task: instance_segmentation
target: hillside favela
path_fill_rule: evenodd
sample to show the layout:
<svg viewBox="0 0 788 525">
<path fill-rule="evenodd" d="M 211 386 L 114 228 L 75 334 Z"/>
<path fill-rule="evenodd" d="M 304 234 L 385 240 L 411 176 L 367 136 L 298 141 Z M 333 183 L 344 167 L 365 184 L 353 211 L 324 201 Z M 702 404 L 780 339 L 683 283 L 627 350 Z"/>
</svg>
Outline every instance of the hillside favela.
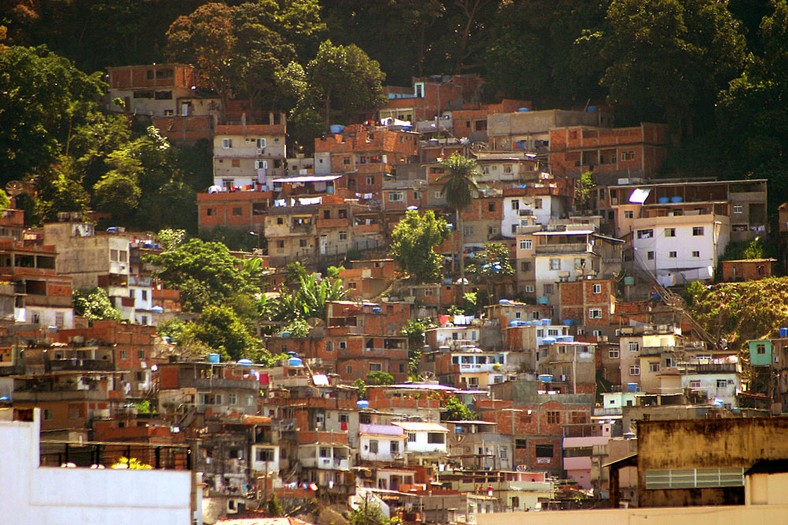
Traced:
<svg viewBox="0 0 788 525">
<path fill-rule="evenodd" d="M 0 3 L 0 519 L 2 525 L 632 525 L 788 524 L 788 0 L 7 0 Z"/>
</svg>

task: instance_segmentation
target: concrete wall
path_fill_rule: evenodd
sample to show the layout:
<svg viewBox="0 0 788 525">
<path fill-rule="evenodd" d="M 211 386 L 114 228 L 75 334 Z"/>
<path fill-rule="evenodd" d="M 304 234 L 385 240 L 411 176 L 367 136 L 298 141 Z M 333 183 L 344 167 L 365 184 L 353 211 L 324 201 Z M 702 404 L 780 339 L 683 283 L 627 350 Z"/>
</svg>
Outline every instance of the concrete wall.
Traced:
<svg viewBox="0 0 788 525">
<path fill-rule="evenodd" d="M 590 523 L 603 523 L 607 525 L 633 525 L 637 524 L 660 525 L 718 525 L 722 523 L 748 524 L 757 523 L 784 523 L 788 512 L 788 505 L 765 506 L 698 507 L 682 508 L 619 509 L 599 510 L 563 511 L 516 513 L 503 513 L 481 514 L 477 516 L 477 525 L 586 525 Z"/>
<path fill-rule="evenodd" d="M 50 468 L 39 467 L 39 413 L 36 409 L 33 422 L 0 420 L 0 477 L 3 481 L 3 517 L 1 521 L 5 523 L 34 523 L 38 525 L 89 523 L 111 523 L 115 525 L 137 525 L 142 523 L 191 524 L 191 473 L 182 471 L 147 471 Z"/>
</svg>

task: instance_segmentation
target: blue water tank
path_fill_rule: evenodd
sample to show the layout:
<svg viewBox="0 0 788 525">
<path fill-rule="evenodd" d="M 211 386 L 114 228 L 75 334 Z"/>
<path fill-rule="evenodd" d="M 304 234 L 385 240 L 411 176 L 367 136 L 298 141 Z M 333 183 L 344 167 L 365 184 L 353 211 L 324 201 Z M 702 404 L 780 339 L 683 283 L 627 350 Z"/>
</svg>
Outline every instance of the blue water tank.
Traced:
<svg viewBox="0 0 788 525">
<path fill-rule="evenodd" d="M 242 359 L 238 361 L 237 364 L 241 366 L 248 367 L 252 365 L 254 363 L 249 359 Z"/>
<path fill-rule="evenodd" d="M 683 200 L 684 199 L 680 196 L 675 196 L 671 197 L 671 202 L 674 203 L 681 203 Z"/>
<path fill-rule="evenodd" d="M 507 299 L 500 299 L 499 302 L 500 305 L 506 305 L 510 304 L 510 301 Z"/>
<path fill-rule="evenodd" d="M 343 132 L 346 126 L 342 125 L 331 125 L 330 128 L 330 132 L 333 134 L 338 134 Z"/>
<path fill-rule="evenodd" d="M 537 304 L 549 304 L 549 300 L 547 297 L 543 296 L 537 298 Z"/>
<path fill-rule="evenodd" d="M 562 319 L 562 324 L 566 326 L 573 326 L 574 322 L 574 320 L 570 319 L 564 319 L 563 321 Z"/>
<path fill-rule="evenodd" d="M 598 111 L 598 107 L 594 105 L 589 105 L 587 108 L 587 112 L 591 113 L 595 113 Z"/>
<path fill-rule="evenodd" d="M 627 392 L 631 393 L 635 393 L 638 392 L 638 384 L 636 383 L 627 383 Z"/>
<path fill-rule="evenodd" d="M 526 107 L 521 107 L 516 111 L 521 112 L 526 112 L 530 111 L 530 108 Z"/>
<path fill-rule="evenodd" d="M 779 330 L 779 337 L 782 338 L 788 338 L 788 327 L 781 327 Z"/>
<path fill-rule="evenodd" d="M 220 354 L 216 353 L 211 353 L 209 354 L 208 355 L 208 359 L 209 363 L 220 363 Z"/>
<path fill-rule="evenodd" d="M 368 409 L 369 407 L 369 402 L 366 400 L 358 400 L 357 403 L 357 408 L 360 409 Z"/>
<path fill-rule="evenodd" d="M 659 203 L 663 204 L 671 202 L 669 197 L 659 197 L 658 200 Z"/>
<path fill-rule="evenodd" d="M 541 323 L 543 326 L 547 326 L 551 324 L 552 322 L 552 320 L 550 319 L 543 319 L 542 318 Z"/>
<path fill-rule="evenodd" d="M 548 344 L 552 344 L 556 342 L 556 339 L 551 337 L 549 338 L 543 338 L 541 343 L 546 345 Z"/>
<path fill-rule="evenodd" d="M 382 311 L 381 307 L 373 307 L 372 310 L 373 313 L 378 314 L 382 313 Z"/>
<path fill-rule="evenodd" d="M 553 376 L 549 374 L 542 374 L 537 377 L 539 381 L 548 383 L 552 382 L 553 378 Z"/>
<path fill-rule="evenodd" d="M 302 361 L 300 358 L 294 357 L 289 359 L 288 360 L 288 365 L 292 367 L 298 367 L 302 366 Z"/>
</svg>

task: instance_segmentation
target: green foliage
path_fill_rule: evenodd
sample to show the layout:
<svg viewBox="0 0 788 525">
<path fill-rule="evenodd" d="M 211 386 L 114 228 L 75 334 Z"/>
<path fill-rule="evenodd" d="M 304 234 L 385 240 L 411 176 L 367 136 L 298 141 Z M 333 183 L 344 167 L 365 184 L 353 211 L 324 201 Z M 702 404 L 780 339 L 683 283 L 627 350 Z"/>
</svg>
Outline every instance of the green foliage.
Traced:
<svg viewBox="0 0 788 525">
<path fill-rule="evenodd" d="M 0 91 L 3 95 L 0 118 L 0 183 L 17 180 L 47 171 L 60 153 L 65 152 L 75 127 L 83 123 L 105 89 L 99 73 L 88 75 L 80 71 L 68 60 L 51 52 L 44 46 L 33 48 L 11 46 L 0 50 Z"/>
<path fill-rule="evenodd" d="M 309 336 L 311 330 L 310 326 L 305 319 L 297 318 L 290 322 L 283 330 L 283 332 L 288 332 L 292 338 L 304 338 Z"/>
<path fill-rule="evenodd" d="M 99 320 L 121 320 L 121 313 L 113 307 L 108 295 L 104 289 L 98 288 L 85 290 L 77 290 L 73 292 L 73 305 L 75 314 L 86 318 L 90 321 Z"/>
<path fill-rule="evenodd" d="M 767 246 L 766 242 L 759 237 L 758 237 L 749 242 L 733 243 L 729 243 L 721 260 L 761 259 L 768 256 Z"/>
<path fill-rule="evenodd" d="M 293 290 L 281 289 L 279 297 L 276 302 L 274 310 L 274 317 L 278 320 L 308 319 L 315 318 L 325 319 L 326 311 L 326 302 L 341 300 L 347 298 L 347 291 L 343 288 L 341 280 L 329 278 L 318 279 L 314 273 L 303 277 L 299 277 L 299 288 Z"/>
<path fill-rule="evenodd" d="M 155 411 L 155 407 L 152 406 L 150 400 L 144 400 L 133 404 L 136 406 L 138 415 L 152 415 Z"/>
<path fill-rule="evenodd" d="M 285 514 L 284 510 L 277 497 L 275 493 L 268 501 L 266 506 L 268 517 L 277 517 L 282 516 Z"/>
<path fill-rule="evenodd" d="M 395 383 L 395 380 L 394 376 L 387 372 L 377 371 L 369 372 L 366 379 L 366 384 L 371 385 L 391 385 Z"/>
<path fill-rule="evenodd" d="M 582 173 L 575 186 L 574 201 L 577 209 L 586 210 L 591 202 L 592 190 L 596 185 L 593 179 L 593 172 L 587 171 Z"/>
<path fill-rule="evenodd" d="M 367 399 L 367 385 L 363 379 L 356 379 L 353 383 L 353 387 L 357 388 L 358 394 L 358 399 Z"/>
<path fill-rule="evenodd" d="M 451 421 L 462 421 L 475 420 L 478 418 L 477 414 L 468 408 L 467 406 L 454 396 L 447 396 L 442 403 L 442 410 L 441 419 Z"/>
<path fill-rule="evenodd" d="M 162 250 L 167 251 L 174 250 L 183 244 L 186 239 L 186 231 L 182 229 L 162 229 L 156 235 L 156 239 Z"/>
<path fill-rule="evenodd" d="M 173 318 L 158 324 L 157 328 L 157 332 L 161 338 L 168 338 L 170 342 L 177 344 L 181 339 L 184 328 L 187 324 L 182 320 L 177 318 Z"/>
<path fill-rule="evenodd" d="M 468 269 L 469 273 L 473 273 L 486 280 L 491 281 L 503 281 L 514 275 L 515 271 L 511 263 L 511 259 L 508 246 L 502 243 L 494 242 L 489 242 L 485 244 L 484 250 L 476 254 L 476 260 Z"/>
<path fill-rule="evenodd" d="M 349 516 L 348 521 L 350 525 L 392 525 L 392 520 L 385 516 L 378 505 L 365 500 L 357 509 L 352 510 Z"/>
<path fill-rule="evenodd" d="M 685 288 L 682 295 L 688 305 L 692 306 L 698 303 L 707 290 L 706 285 L 699 281 L 691 281 Z"/>
<path fill-rule="evenodd" d="M 603 56 L 609 64 L 602 78 L 602 84 L 609 89 L 609 98 L 627 122 L 653 121 L 660 122 L 667 121 L 675 138 L 691 135 L 691 128 L 703 124 L 703 118 L 711 113 L 717 91 L 736 75 L 744 60 L 744 39 L 737 29 L 737 24 L 724 3 L 711 0 L 612 0 L 607 13 L 608 30 L 604 36 Z"/>
<path fill-rule="evenodd" d="M 421 216 L 416 210 L 408 210 L 404 219 L 397 224 L 392 233 L 391 255 L 400 265 L 410 278 L 418 282 L 434 282 L 440 279 L 442 264 L 442 257 L 433 249 L 446 239 L 450 233 L 445 219 L 437 218 L 432 210 L 428 210 Z"/>
<path fill-rule="evenodd" d="M 745 340 L 774 336 L 780 327 L 788 326 L 788 277 L 731 283 L 722 283 L 715 285 L 708 290 L 693 285 L 692 294 L 693 300 L 689 305 L 689 312 L 714 338 L 727 340 L 731 349 L 741 349 Z"/>
<path fill-rule="evenodd" d="M 190 239 L 189 241 L 161 254 L 149 256 L 147 260 L 158 267 L 156 274 L 165 286 L 180 290 L 183 307 L 188 311 L 200 311 L 207 306 L 219 304 L 231 297 L 243 293 L 251 293 L 252 291 L 239 267 L 242 263 L 232 256 L 224 244 L 212 242 L 204 242 L 198 239 Z"/>
<path fill-rule="evenodd" d="M 462 308 L 464 312 L 476 312 L 478 304 L 478 296 L 477 292 L 466 292 L 463 296 L 463 304 Z"/>
<path fill-rule="evenodd" d="M 454 152 L 451 156 L 440 162 L 439 166 L 446 171 L 439 177 L 436 182 L 441 185 L 441 193 L 445 198 L 450 208 L 456 211 L 462 211 L 470 204 L 473 192 L 478 191 L 478 185 L 475 178 L 478 172 L 478 164 L 475 159 L 465 157 Z"/>
<path fill-rule="evenodd" d="M 2 210 L 7 209 L 10 205 L 10 200 L 7 194 L 4 190 L 0 189 L 0 210 Z"/>
<path fill-rule="evenodd" d="M 237 361 L 243 358 L 247 358 L 255 360 L 259 358 L 260 343 L 250 332 L 248 327 L 232 308 L 225 306 L 218 306 L 210 305 L 203 309 L 198 323 L 191 323 L 183 327 L 180 338 L 181 345 L 196 341 L 221 354 L 223 358 Z"/>
</svg>

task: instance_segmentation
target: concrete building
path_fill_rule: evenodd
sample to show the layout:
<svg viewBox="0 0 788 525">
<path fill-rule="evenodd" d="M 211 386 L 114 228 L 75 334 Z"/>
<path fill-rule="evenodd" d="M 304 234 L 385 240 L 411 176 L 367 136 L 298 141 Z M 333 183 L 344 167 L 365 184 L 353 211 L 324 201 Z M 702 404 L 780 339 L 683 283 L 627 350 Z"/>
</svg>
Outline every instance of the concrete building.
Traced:
<svg viewBox="0 0 788 525">
<path fill-rule="evenodd" d="M 268 119 L 270 124 L 217 125 L 213 139 L 213 168 L 214 186 L 224 191 L 240 189 L 267 191 L 272 189 L 271 179 L 286 176 L 286 122 L 284 113 L 271 112 Z"/>
<path fill-rule="evenodd" d="M 98 469 L 94 468 L 65 468 L 40 466 L 40 410 L 0 409 L 0 441 L 2 452 L 0 459 L 0 478 L 6 480 L 2 519 L 9 523 L 35 523 L 43 525 L 53 525 L 77 523 L 111 523 L 121 525 L 135 525 L 146 522 L 180 524 L 203 523 L 194 486 L 193 474 L 187 471 Z"/>
<path fill-rule="evenodd" d="M 539 110 L 541 111 L 519 111 L 507 113 L 490 114 L 488 118 L 487 132 L 490 149 L 494 151 L 512 151 L 516 150 L 542 154 L 546 154 L 552 149 L 551 140 L 551 129 L 569 126 L 612 126 L 612 116 L 603 111 Z"/>
</svg>

